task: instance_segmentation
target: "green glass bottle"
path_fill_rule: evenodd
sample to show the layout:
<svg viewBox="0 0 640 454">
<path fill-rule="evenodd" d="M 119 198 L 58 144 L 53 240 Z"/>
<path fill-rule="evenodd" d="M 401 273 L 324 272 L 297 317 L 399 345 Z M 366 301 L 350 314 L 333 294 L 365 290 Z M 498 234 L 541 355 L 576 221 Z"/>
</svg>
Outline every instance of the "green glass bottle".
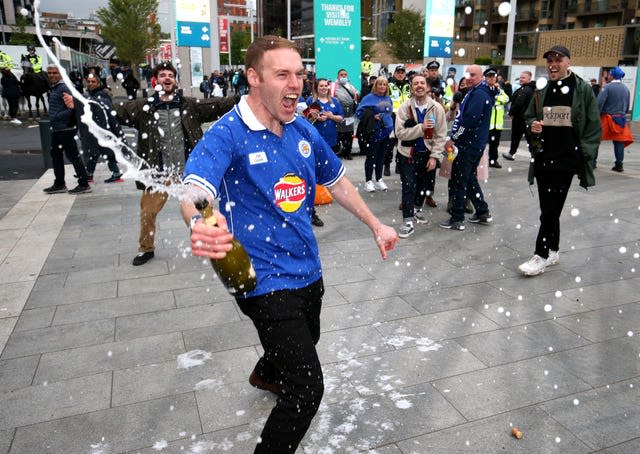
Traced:
<svg viewBox="0 0 640 454">
<path fill-rule="evenodd" d="M 217 260 L 211 259 L 211 263 L 216 273 L 230 294 L 235 295 L 242 295 L 250 292 L 255 289 L 257 282 L 256 274 L 251 262 L 250 258 L 241 243 L 234 237 L 232 241 L 232 249 L 228 251 L 225 257 Z M 207 200 L 195 201 L 195 206 L 203 217 L 203 222 L 209 226 L 215 226 L 217 222 L 212 209 Z"/>
</svg>

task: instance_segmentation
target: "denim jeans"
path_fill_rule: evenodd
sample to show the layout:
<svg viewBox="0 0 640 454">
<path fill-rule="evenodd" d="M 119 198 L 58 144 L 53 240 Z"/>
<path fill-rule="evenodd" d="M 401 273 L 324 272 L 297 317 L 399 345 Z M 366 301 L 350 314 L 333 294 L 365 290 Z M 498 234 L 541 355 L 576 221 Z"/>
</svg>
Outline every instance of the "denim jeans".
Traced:
<svg viewBox="0 0 640 454">
<path fill-rule="evenodd" d="M 477 168 L 483 153 L 483 150 L 467 150 L 461 148 L 456 158 L 453 163 L 452 167 L 449 191 L 449 196 L 452 201 L 451 218 L 453 222 L 460 222 L 464 221 L 465 198 L 469 198 L 474 206 L 477 215 L 480 216 L 489 212 L 488 206 L 484 199 L 483 193 L 477 179 Z"/>
<path fill-rule="evenodd" d="M 88 185 L 86 169 L 80 157 L 76 142 L 74 137 L 76 133 L 76 129 L 67 129 L 69 130 L 52 131 L 51 148 L 50 150 L 55 178 L 55 184 L 60 186 L 65 184 L 65 178 L 64 157 L 65 155 L 73 166 L 77 176 L 79 185 L 84 186 Z"/>
<path fill-rule="evenodd" d="M 615 160 L 615 166 L 618 167 L 622 167 L 623 165 L 624 153 L 624 146 L 623 142 L 615 141 L 613 141 Z"/>
<path fill-rule="evenodd" d="M 375 182 L 382 178 L 384 164 L 386 155 L 390 142 L 390 138 L 386 138 L 378 142 L 369 142 L 369 145 L 366 149 L 367 152 L 365 162 L 365 181 L 369 181 L 372 180 L 372 176 L 375 168 Z"/>
<path fill-rule="evenodd" d="M 97 150 L 85 151 L 86 155 L 86 171 L 89 176 L 93 176 L 96 166 L 99 160 L 102 156 L 106 156 L 108 168 L 111 172 L 116 175 L 120 175 L 119 167 L 113 151 L 109 149 L 100 148 Z"/>
<path fill-rule="evenodd" d="M 402 208 L 404 220 L 412 219 L 414 214 L 414 207 L 422 207 L 426 194 L 427 181 L 429 172 L 425 169 L 429 159 L 429 152 L 414 153 L 412 160 L 399 153 L 397 156 L 402 185 Z"/>
<path fill-rule="evenodd" d="M 258 332 L 264 355 L 257 363 L 255 369 L 258 376 L 268 383 L 281 383 L 282 390 L 261 434 L 261 441 L 255 449 L 254 453 L 293 453 L 304 436 L 319 407 L 324 391 L 322 368 L 315 347 L 320 337 L 320 317 L 322 297 L 324 293 L 323 280 L 319 280 L 302 289 L 274 291 L 268 294 L 246 299 L 236 299 L 242 312 L 251 319 Z"/>
</svg>

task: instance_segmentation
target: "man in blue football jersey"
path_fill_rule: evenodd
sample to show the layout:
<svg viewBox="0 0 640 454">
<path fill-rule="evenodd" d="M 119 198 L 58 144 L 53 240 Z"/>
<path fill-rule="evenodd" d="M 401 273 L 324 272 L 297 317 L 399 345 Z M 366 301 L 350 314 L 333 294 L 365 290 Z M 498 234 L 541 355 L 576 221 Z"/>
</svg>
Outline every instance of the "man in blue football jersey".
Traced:
<svg viewBox="0 0 640 454">
<path fill-rule="evenodd" d="M 370 228 L 383 259 L 399 240 L 394 229 L 381 223 L 370 211 L 351 182 L 346 178 L 343 164 L 310 123 L 295 114 L 302 88 L 304 71 L 299 50 L 293 42 L 274 36 L 265 36 L 255 41 L 248 49 L 245 63 L 250 90 L 235 107 L 210 128 L 191 154 L 185 168 L 184 183 L 196 186 L 205 193 L 210 202 L 220 196 L 219 207 L 227 207 L 224 213 L 216 212 L 217 227 L 205 226 L 193 203 L 185 200 L 182 205 L 183 218 L 191 227 L 191 246 L 194 255 L 216 259 L 222 258 L 231 248 L 231 237 L 237 238 L 248 252 L 257 276 L 256 289 L 235 298 L 239 307 L 255 324 L 264 352 L 248 380 L 253 386 L 274 392 L 278 400 L 265 425 L 255 453 L 293 453 L 306 432 L 320 404 L 324 389 L 322 372 L 315 346 L 319 339 L 321 302 L 324 291 L 317 244 L 311 222 L 316 183 L 328 187 L 336 201 L 356 216 Z"/>
</svg>

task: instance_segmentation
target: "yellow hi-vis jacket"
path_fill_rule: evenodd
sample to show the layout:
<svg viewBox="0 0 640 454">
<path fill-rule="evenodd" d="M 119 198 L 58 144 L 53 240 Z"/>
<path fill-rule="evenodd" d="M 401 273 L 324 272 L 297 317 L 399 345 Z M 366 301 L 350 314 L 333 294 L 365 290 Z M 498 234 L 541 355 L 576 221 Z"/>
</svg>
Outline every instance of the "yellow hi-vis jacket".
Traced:
<svg viewBox="0 0 640 454">
<path fill-rule="evenodd" d="M 505 107 L 509 102 L 509 97 L 504 90 L 500 89 L 499 93 L 495 96 L 495 103 L 492 111 L 490 123 L 490 129 L 502 130 L 504 126 Z"/>
<path fill-rule="evenodd" d="M 366 75 L 371 75 L 371 73 L 373 69 L 373 64 L 371 61 L 363 60 L 361 63 L 361 73 L 368 74 Z"/>
<path fill-rule="evenodd" d="M 389 94 L 393 104 L 393 112 L 395 113 L 405 101 L 411 98 L 411 91 L 410 84 L 405 79 L 404 84 L 401 88 L 396 84 L 393 78 L 388 82 Z"/>
</svg>

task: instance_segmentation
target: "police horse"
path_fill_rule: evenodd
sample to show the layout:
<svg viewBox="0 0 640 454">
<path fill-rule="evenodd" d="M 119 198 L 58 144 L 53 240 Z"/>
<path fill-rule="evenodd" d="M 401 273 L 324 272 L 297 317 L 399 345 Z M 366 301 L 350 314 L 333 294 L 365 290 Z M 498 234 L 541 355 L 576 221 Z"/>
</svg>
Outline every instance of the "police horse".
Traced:
<svg viewBox="0 0 640 454">
<path fill-rule="evenodd" d="M 45 73 L 42 72 L 38 73 L 34 73 L 32 65 L 27 56 L 22 55 L 21 60 L 21 66 L 23 70 L 23 74 L 20 78 L 20 84 L 23 96 L 27 103 L 29 114 L 29 120 L 33 119 L 31 96 L 35 98 L 36 116 L 37 120 L 40 116 L 40 100 L 42 102 L 44 113 L 47 113 L 47 108 L 44 96 L 49 90 L 49 82 Z"/>
</svg>

